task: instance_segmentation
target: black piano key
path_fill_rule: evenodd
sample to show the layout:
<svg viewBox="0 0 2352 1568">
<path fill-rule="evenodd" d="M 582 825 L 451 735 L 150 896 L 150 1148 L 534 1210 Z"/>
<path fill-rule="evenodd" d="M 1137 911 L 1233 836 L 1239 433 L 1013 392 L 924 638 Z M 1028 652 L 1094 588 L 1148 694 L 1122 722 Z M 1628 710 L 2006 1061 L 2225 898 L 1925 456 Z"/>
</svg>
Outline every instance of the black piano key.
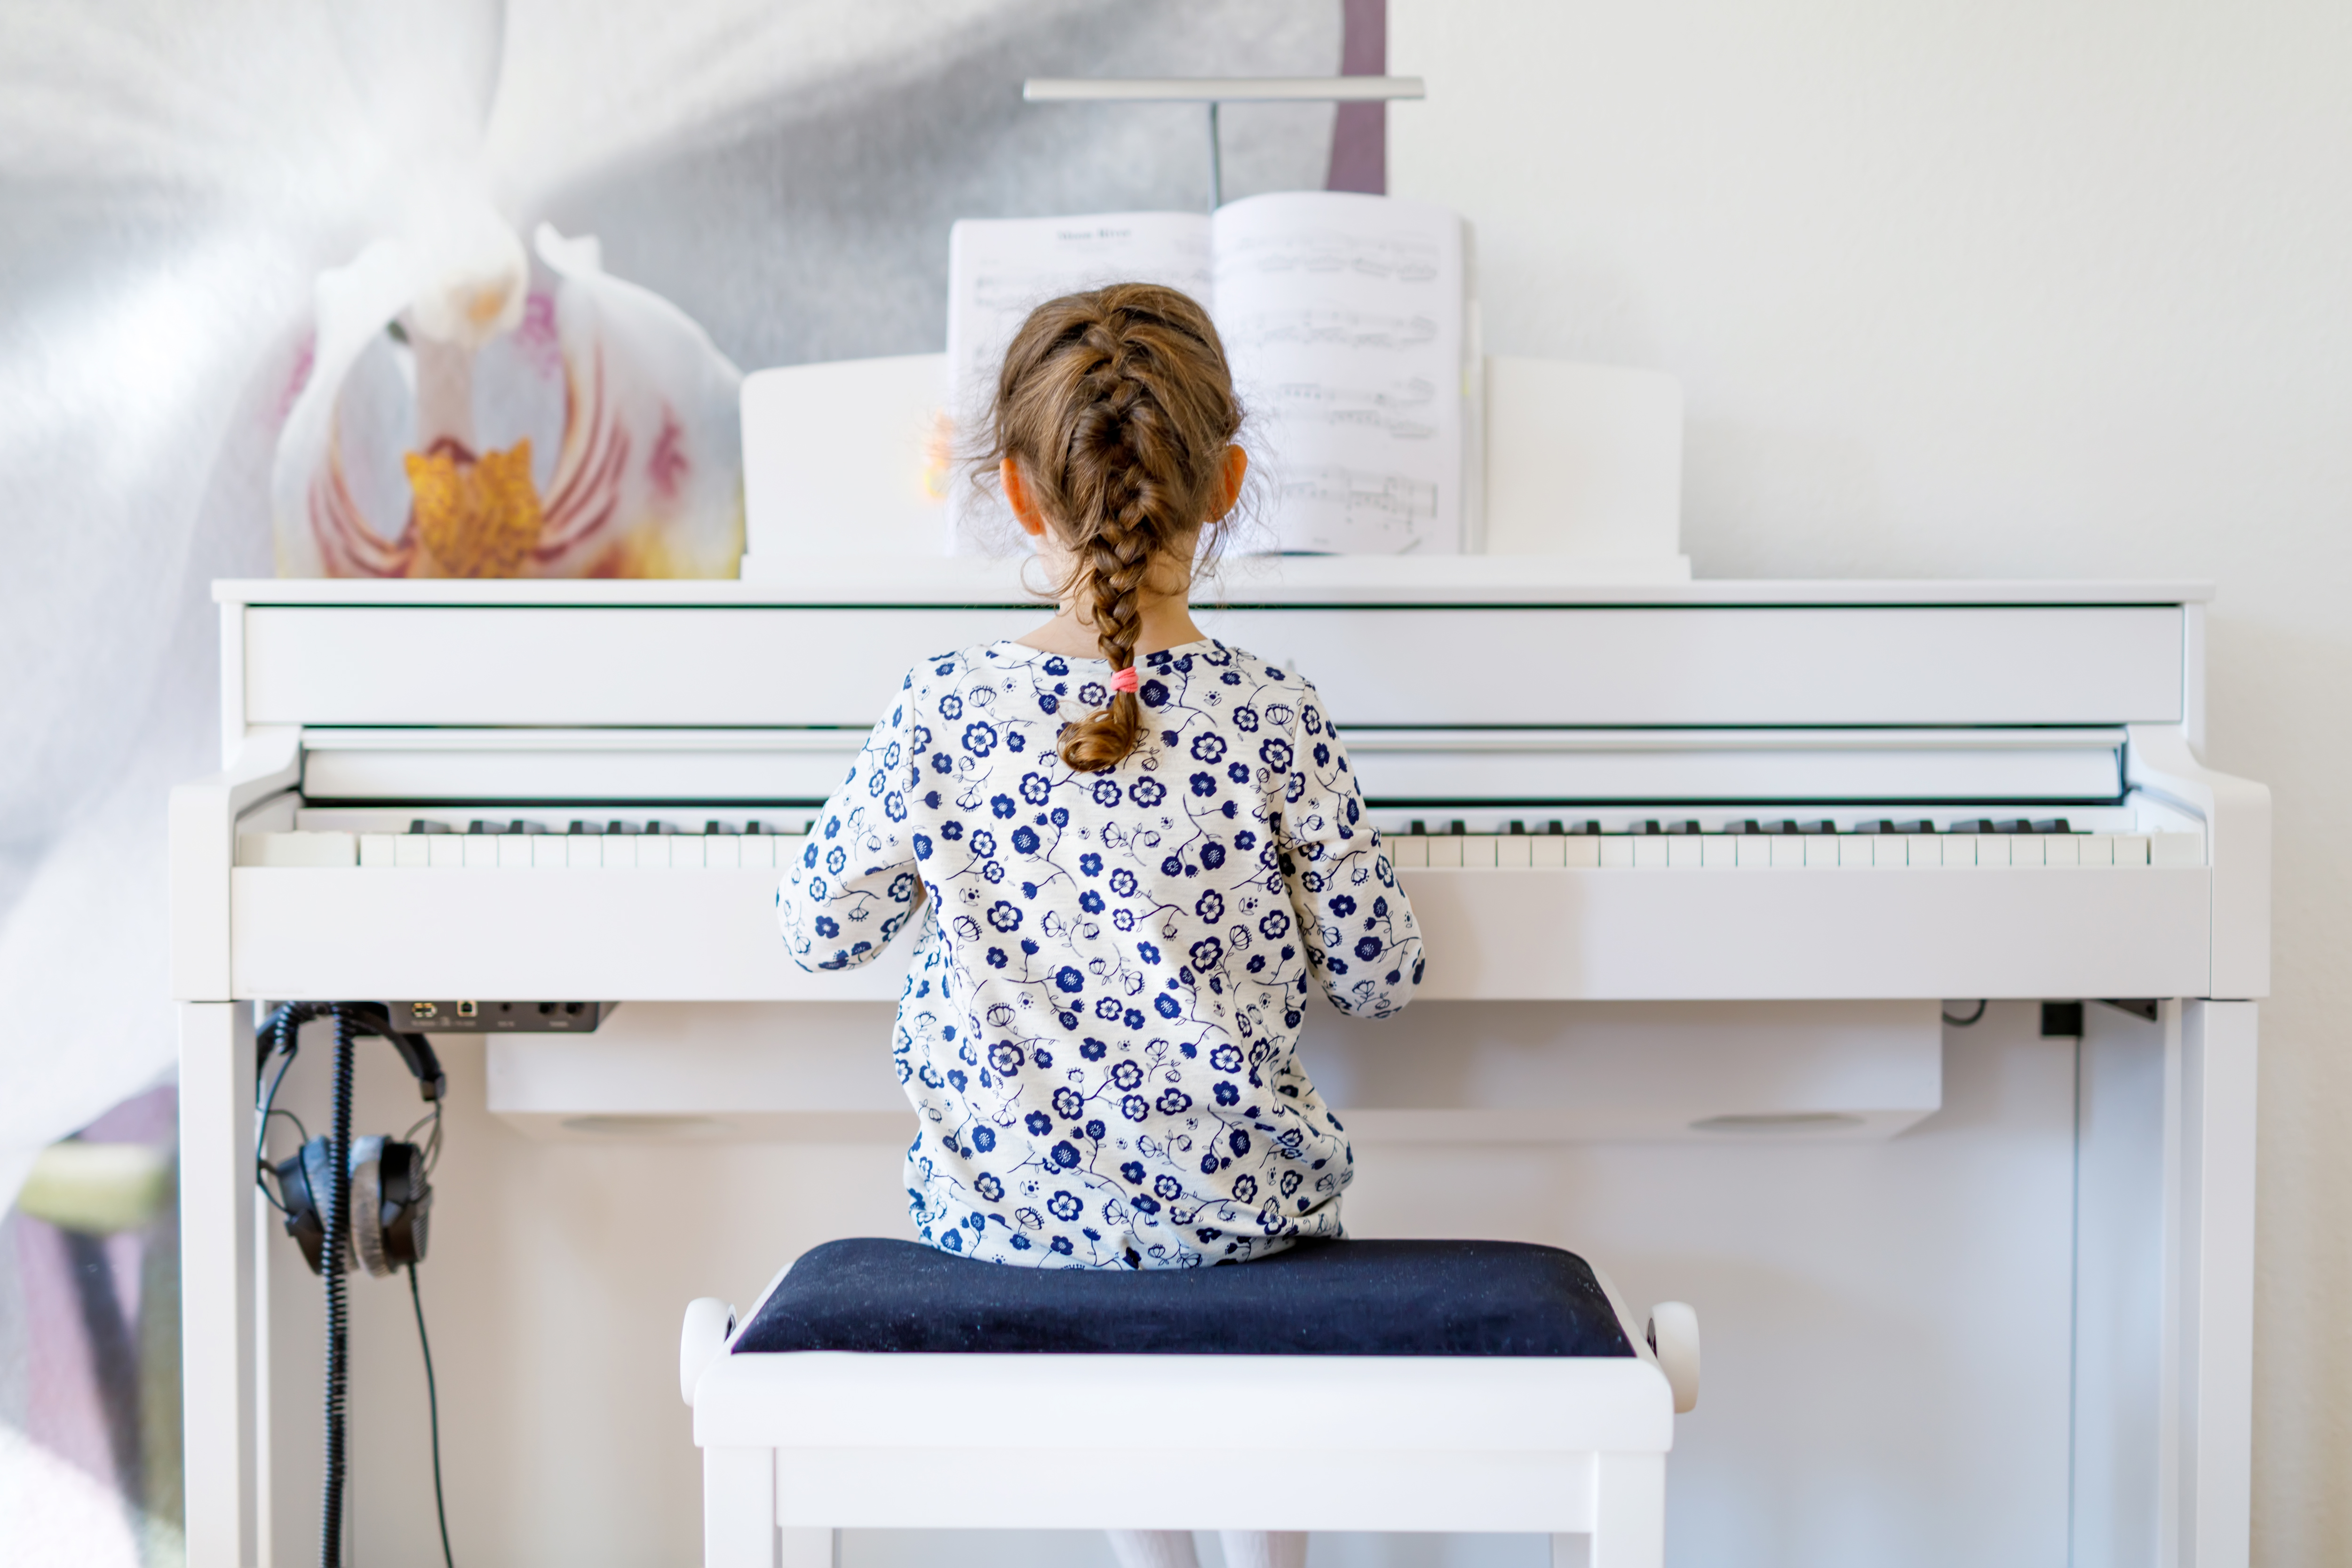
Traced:
<svg viewBox="0 0 2352 1568">
<path fill-rule="evenodd" d="M 1979 818 L 1955 820 L 1948 831 L 1956 834 L 1991 834 L 2000 830 L 1990 819 Z"/>
<path fill-rule="evenodd" d="M 1449 830 L 1451 836 L 1466 836 L 1468 832 L 1465 823 L 1463 819 L 1453 819 L 1450 824 Z"/>
<path fill-rule="evenodd" d="M 680 831 L 675 824 L 658 819 L 651 819 L 646 822 L 643 829 L 644 834 L 657 836 L 677 834 Z"/>
<path fill-rule="evenodd" d="M 1936 833 L 1936 829 L 1932 822 L 1923 819 L 1898 822 L 1894 826 L 1893 831 L 1906 835 L 1920 835 Z"/>
<path fill-rule="evenodd" d="M 410 835 L 426 835 L 449 834 L 453 831 L 447 823 L 422 818 L 412 820 L 407 829 Z"/>
<path fill-rule="evenodd" d="M 1856 823 L 1852 832 L 1857 835 L 1878 835 L 1892 834 L 1898 830 L 1891 819 L 1864 819 Z"/>
<path fill-rule="evenodd" d="M 1520 819 L 1509 819 L 1507 833 L 1512 836 L 1525 836 L 1527 831 L 1524 821 Z"/>
<path fill-rule="evenodd" d="M 584 836 L 600 835 L 604 831 L 601 825 L 582 819 L 573 819 L 567 825 L 566 835 Z"/>
<path fill-rule="evenodd" d="M 1594 819 L 1588 819 L 1568 826 L 1567 831 L 1570 835 L 1581 836 L 1599 836 L 1602 830 L 1601 823 Z M 1559 824 L 1554 823 L 1554 831 L 1559 831 Z"/>
<path fill-rule="evenodd" d="M 1836 835 L 1837 829 L 1834 823 L 1826 819 L 1818 819 L 1813 821 L 1798 823 L 1794 826 L 1794 832 L 1804 835 Z"/>
<path fill-rule="evenodd" d="M 1696 836 L 1702 833 L 1701 824 L 1694 819 L 1686 819 L 1669 823 L 1664 830 L 1669 835 L 1685 836 Z"/>
<path fill-rule="evenodd" d="M 543 835 L 548 831 L 543 824 L 536 821 L 522 819 L 513 819 L 502 831 L 513 835 Z"/>
<path fill-rule="evenodd" d="M 483 819 L 471 819 L 466 830 L 468 835 L 481 835 L 492 833 L 498 830 L 494 826 Z"/>
<path fill-rule="evenodd" d="M 712 819 L 707 821 L 703 831 L 707 836 L 735 835 L 739 832 L 737 828 L 724 825 L 719 820 Z"/>
<path fill-rule="evenodd" d="M 2027 819 L 2019 818 L 2000 820 L 1993 830 L 2004 834 L 2029 834 L 2034 831 L 2032 822 Z"/>
<path fill-rule="evenodd" d="M 2068 834 L 2072 831 L 2068 818 L 2054 818 L 2038 820 L 2033 824 L 2032 831 L 2038 834 Z"/>
<path fill-rule="evenodd" d="M 607 823 L 604 830 L 605 834 L 615 836 L 636 836 L 642 831 L 635 824 L 614 818 Z"/>
<path fill-rule="evenodd" d="M 1726 821 L 1721 830 L 1726 835 L 1741 836 L 1758 834 L 1763 831 L 1756 819 L 1736 819 Z"/>
<path fill-rule="evenodd" d="M 1409 836 L 1427 837 L 1427 828 L 1423 819 L 1411 819 L 1409 826 Z"/>
<path fill-rule="evenodd" d="M 1659 821 L 1653 819 L 1647 819 L 1631 831 L 1644 835 L 1660 835 L 1664 830 Z"/>
</svg>

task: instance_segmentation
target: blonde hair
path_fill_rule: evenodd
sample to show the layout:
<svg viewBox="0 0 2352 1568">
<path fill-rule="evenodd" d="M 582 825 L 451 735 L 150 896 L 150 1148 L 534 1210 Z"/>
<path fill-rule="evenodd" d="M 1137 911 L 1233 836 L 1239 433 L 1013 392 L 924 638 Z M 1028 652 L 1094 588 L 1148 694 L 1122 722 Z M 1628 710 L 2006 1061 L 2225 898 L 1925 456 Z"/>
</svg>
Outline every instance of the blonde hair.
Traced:
<svg viewBox="0 0 2352 1568">
<path fill-rule="evenodd" d="M 976 460 L 983 475 L 1013 458 L 1047 523 L 1075 559 L 1070 579 L 1055 586 L 1060 596 L 1083 598 L 1102 653 L 1116 671 L 1133 667 L 1142 592 L 1171 562 L 1188 582 L 1193 560 L 1212 558 L 1225 531 L 1224 454 L 1243 418 L 1220 340 L 1205 311 L 1187 295 L 1164 287 L 1129 282 L 1053 300 L 1032 311 L 1006 351 L 993 401 L 987 448 Z M 1115 766 L 1134 752 L 1142 731 L 1139 697 L 1119 691 L 1105 708 L 1066 726 L 1057 743 L 1062 759 L 1074 769 L 1091 772 Z"/>
</svg>

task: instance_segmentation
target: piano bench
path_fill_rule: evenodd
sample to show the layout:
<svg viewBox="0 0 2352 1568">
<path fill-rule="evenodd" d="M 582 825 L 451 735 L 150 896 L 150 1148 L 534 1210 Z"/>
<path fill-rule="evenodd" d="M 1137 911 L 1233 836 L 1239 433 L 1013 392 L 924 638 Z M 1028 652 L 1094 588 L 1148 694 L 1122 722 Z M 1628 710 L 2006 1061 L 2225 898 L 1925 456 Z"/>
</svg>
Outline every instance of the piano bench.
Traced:
<svg viewBox="0 0 2352 1568">
<path fill-rule="evenodd" d="M 1146 1272 L 1026 1268 L 962 1258 L 910 1242 L 856 1238 L 813 1248 L 772 1282 L 747 1321 L 713 1298 L 689 1305 L 681 1341 L 680 1380 L 705 1458 L 705 1568 L 832 1568 L 841 1528 L 1511 1531 L 1551 1534 L 1556 1566 L 1657 1568 L 1663 1561 L 1664 1481 L 1675 1413 L 1696 1402 L 1698 1360 L 1696 1318 L 1671 1302 L 1637 1325 L 1603 1276 L 1573 1253 L 1513 1242 L 1360 1241 L 1310 1243 L 1247 1265 Z"/>
</svg>

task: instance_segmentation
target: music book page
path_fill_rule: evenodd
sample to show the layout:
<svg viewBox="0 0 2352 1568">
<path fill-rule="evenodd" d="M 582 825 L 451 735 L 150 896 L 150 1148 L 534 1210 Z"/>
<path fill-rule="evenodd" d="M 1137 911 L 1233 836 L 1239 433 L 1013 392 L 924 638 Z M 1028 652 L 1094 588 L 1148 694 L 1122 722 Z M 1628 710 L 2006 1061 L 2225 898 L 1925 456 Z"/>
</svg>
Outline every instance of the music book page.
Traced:
<svg viewBox="0 0 2352 1568">
<path fill-rule="evenodd" d="M 1029 312 L 1046 300 L 1118 280 L 1150 281 L 1182 289 L 1208 307 L 1223 342 L 1249 422 L 1243 434 L 1256 466 L 1261 525 L 1234 547 L 1308 553 L 1460 553 L 1465 550 L 1465 245 L 1460 217 L 1431 204 L 1351 194 L 1310 192 L 1246 197 L 1207 216 L 1170 213 L 958 222 L 951 237 L 949 352 L 960 435 L 982 428 L 1004 348 Z M 950 552 L 999 553 L 1026 546 L 999 501 L 959 480 L 950 495 Z"/>
<path fill-rule="evenodd" d="M 1293 193 L 1246 198 L 1221 208 L 1213 218 L 1214 311 L 1241 395 L 1255 425 L 1251 444 L 1259 461 L 1276 547 L 1286 552 L 1352 554 L 1459 553 L 1464 550 L 1464 252 L 1460 217 L 1431 204 L 1344 193 Z"/>
</svg>

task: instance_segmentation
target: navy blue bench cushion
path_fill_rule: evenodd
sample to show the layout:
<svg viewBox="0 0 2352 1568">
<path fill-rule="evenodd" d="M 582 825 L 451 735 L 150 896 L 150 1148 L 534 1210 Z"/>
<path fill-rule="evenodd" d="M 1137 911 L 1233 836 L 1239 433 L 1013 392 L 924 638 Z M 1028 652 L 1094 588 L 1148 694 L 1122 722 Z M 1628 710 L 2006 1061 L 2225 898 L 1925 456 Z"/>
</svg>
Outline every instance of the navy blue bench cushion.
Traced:
<svg viewBox="0 0 2352 1568">
<path fill-rule="evenodd" d="M 914 1242 L 858 1237 L 831 1242 L 803 1254 L 735 1341 L 734 1354 L 820 1350 L 911 1353 L 1111 1353 L 1594 1357 L 1634 1354 L 1588 1264 L 1564 1249 L 1511 1242 L 1388 1240 L 1308 1242 L 1249 1264 L 1148 1271 L 1030 1268 L 957 1257 Z"/>
</svg>

